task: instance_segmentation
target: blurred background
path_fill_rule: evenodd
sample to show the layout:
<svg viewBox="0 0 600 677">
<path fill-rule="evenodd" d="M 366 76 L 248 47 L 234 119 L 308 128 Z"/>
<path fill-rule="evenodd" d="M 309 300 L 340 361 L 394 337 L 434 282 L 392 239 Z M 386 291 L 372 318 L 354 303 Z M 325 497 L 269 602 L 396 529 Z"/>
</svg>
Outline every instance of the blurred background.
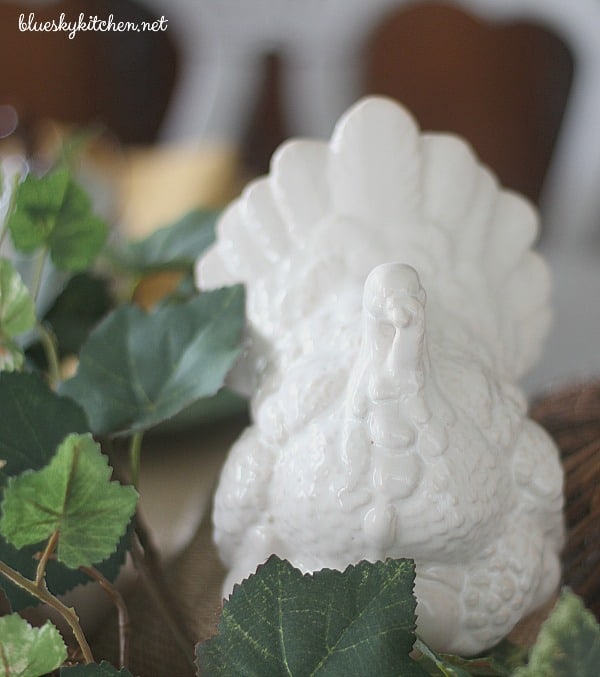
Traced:
<svg viewBox="0 0 600 677">
<path fill-rule="evenodd" d="M 471 142 L 484 162 L 495 169 L 503 183 L 537 200 L 568 97 L 573 68 L 573 56 L 560 37 L 543 26 L 521 21 L 500 24 L 486 23 L 453 5 L 427 2 L 386 11 L 379 24 L 364 37 L 359 77 L 361 94 L 374 93 L 394 96 L 411 110 L 424 129 L 456 131 Z M 58 18 L 61 12 L 74 19 L 81 13 L 131 21 L 152 20 L 161 13 L 132 0 L 67 0 L 55 3 L 0 3 L 0 102 L 0 136 L 7 136 L 14 128 L 13 108 L 18 116 L 18 132 L 31 145 L 40 122 L 49 119 L 81 125 L 100 122 L 123 144 L 148 144 L 157 141 L 184 61 L 178 41 L 177 16 L 165 1 L 163 13 L 170 22 L 167 32 L 130 33 L 81 32 L 72 41 L 63 33 L 31 33 L 18 31 L 18 14 L 34 10 L 37 21 Z M 253 173 L 265 173 L 272 152 L 282 140 L 297 132 L 284 116 L 282 60 L 276 45 L 265 43 L 264 53 L 258 56 L 256 89 L 247 102 L 239 131 L 240 151 L 246 168 Z"/>
<path fill-rule="evenodd" d="M 453 131 L 468 139 L 483 162 L 491 167 L 505 186 L 523 193 L 543 209 L 542 247 L 554 270 L 557 319 L 544 361 L 526 382 L 530 392 L 600 372 L 598 296 L 600 292 L 599 254 L 600 192 L 595 187 L 600 176 L 600 53 L 591 37 L 600 29 L 600 6 L 593 0 L 583 0 L 565 9 L 557 1 L 469 0 L 441 3 L 400 0 L 322 0 L 252 0 L 64 0 L 60 2 L 0 2 L 0 150 L 18 147 L 40 154 L 57 128 L 99 126 L 104 131 L 95 162 L 99 201 L 132 236 L 144 234 L 194 205 L 221 206 L 234 196 L 249 178 L 266 172 L 272 151 L 285 139 L 298 134 L 328 138 L 338 116 L 361 94 L 388 94 L 407 106 L 424 130 Z M 17 16 L 32 11 L 38 21 L 89 15 L 128 21 L 168 19 L 166 32 L 117 33 L 81 32 L 72 40 L 64 33 L 20 32 Z"/>
</svg>

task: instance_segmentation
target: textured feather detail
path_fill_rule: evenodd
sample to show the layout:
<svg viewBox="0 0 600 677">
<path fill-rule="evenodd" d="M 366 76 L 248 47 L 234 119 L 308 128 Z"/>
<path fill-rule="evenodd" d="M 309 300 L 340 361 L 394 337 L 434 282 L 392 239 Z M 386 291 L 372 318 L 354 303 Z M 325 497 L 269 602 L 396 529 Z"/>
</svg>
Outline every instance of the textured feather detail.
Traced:
<svg viewBox="0 0 600 677">
<path fill-rule="evenodd" d="M 297 330 L 297 318 L 266 310 L 258 298 L 286 294 L 287 302 L 300 305 L 305 313 L 308 304 L 297 280 L 305 286 L 318 269 L 321 278 L 328 278 L 322 267 L 329 267 L 336 275 L 363 283 L 371 269 L 380 264 L 393 261 L 409 264 L 418 271 L 433 308 L 442 308 L 445 322 L 448 314 L 486 345 L 497 367 L 510 379 L 521 377 L 538 356 L 549 325 L 548 301 L 551 282 L 544 263 L 529 250 L 539 229 L 535 211 L 524 198 L 500 188 L 494 175 L 479 163 L 470 146 L 457 137 L 445 134 L 420 134 L 412 117 L 394 102 L 379 97 L 362 100 L 340 119 L 330 143 L 306 140 L 287 141 L 274 156 L 269 177 L 253 182 L 220 220 L 216 245 L 198 263 L 197 276 L 199 287 L 210 288 L 241 281 L 248 286 L 248 313 L 251 326 L 265 324 L 269 312 L 270 335 L 275 342 L 286 340 L 286 334 Z"/>
<path fill-rule="evenodd" d="M 206 288 L 241 280 L 247 287 L 247 345 L 229 383 L 251 398 L 252 426 L 234 446 L 225 465 L 214 502 L 215 539 L 228 572 L 225 594 L 273 552 L 306 571 L 389 557 L 410 557 L 415 559 L 419 633 L 439 650 L 474 654 L 497 642 L 519 619 L 547 597 L 559 581 L 559 553 L 563 532 L 560 489 L 562 474 L 556 447 L 527 417 L 525 398 L 515 381 L 537 358 L 550 321 L 548 267 L 531 248 L 537 232 L 537 216 L 528 201 L 500 188 L 494 175 L 479 163 L 468 143 L 448 134 L 420 134 L 411 116 L 389 99 L 369 99 L 358 103 L 340 120 L 330 143 L 300 140 L 287 143 L 274 155 L 269 176 L 252 183 L 220 219 L 216 243 L 197 265 L 197 280 Z"/>
</svg>

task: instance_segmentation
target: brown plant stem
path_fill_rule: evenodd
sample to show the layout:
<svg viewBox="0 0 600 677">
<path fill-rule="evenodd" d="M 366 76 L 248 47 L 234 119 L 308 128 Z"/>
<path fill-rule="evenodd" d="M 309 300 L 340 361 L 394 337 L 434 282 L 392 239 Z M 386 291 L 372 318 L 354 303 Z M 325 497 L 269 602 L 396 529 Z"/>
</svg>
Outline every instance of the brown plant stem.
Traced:
<svg viewBox="0 0 600 677">
<path fill-rule="evenodd" d="M 93 567 L 87 567 L 81 566 L 80 570 L 97 582 L 100 586 L 108 595 L 116 608 L 118 617 L 119 651 L 119 668 L 128 668 L 129 652 L 129 641 L 130 621 L 128 611 L 124 600 L 121 594 L 115 586 L 99 571 Z"/>
<path fill-rule="evenodd" d="M 86 664 L 95 662 L 93 656 L 80 624 L 79 619 L 74 609 L 66 606 L 46 589 L 44 584 L 39 586 L 33 581 L 26 578 L 6 564 L 0 560 L 0 573 L 14 584 L 25 590 L 46 604 L 57 612 L 70 626 L 81 649 Z"/>
<path fill-rule="evenodd" d="M 51 330 L 43 322 L 38 322 L 36 326 L 48 364 L 50 385 L 52 389 L 56 389 L 61 379 L 60 368 L 56 338 Z"/>
<path fill-rule="evenodd" d="M 134 565 L 147 592 L 160 611 L 172 636 L 191 668 L 195 669 L 195 665 L 193 653 L 193 642 L 187 637 L 185 629 L 180 625 L 176 610 L 172 604 L 171 594 L 164 582 L 163 574 L 158 557 L 143 526 L 140 525 L 139 515 L 136 522 L 136 529 L 132 538 L 131 553 Z"/>
<path fill-rule="evenodd" d="M 131 439 L 129 452 L 130 456 L 130 471 L 131 483 L 136 490 L 138 490 L 141 459 L 141 453 L 143 436 L 143 432 L 135 432 Z"/>
<path fill-rule="evenodd" d="M 4 671 L 5 675 L 10 675 L 10 666 L 4 649 L 4 645 L 0 646 L 0 657 L 2 660 L 2 664 Z"/>
<path fill-rule="evenodd" d="M 46 566 L 54 551 L 58 542 L 59 534 L 58 530 L 51 535 L 41 556 L 36 571 L 35 585 L 39 588 L 43 587 L 45 584 L 45 578 Z"/>
<path fill-rule="evenodd" d="M 48 249 L 44 248 L 39 252 L 35 266 L 34 272 L 34 276 L 32 284 L 32 298 L 36 304 L 40 291 L 44 268 L 45 266 L 48 253 Z"/>
</svg>

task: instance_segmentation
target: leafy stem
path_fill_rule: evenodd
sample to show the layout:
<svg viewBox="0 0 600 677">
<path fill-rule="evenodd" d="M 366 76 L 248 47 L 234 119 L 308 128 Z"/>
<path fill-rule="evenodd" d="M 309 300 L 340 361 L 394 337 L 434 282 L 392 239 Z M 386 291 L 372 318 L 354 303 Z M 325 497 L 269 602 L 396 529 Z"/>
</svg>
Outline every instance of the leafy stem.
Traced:
<svg viewBox="0 0 600 677">
<path fill-rule="evenodd" d="M 11 192 L 9 200 L 9 203 L 4 220 L 0 227 L 0 246 L 1 246 L 9 230 L 8 225 L 9 220 L 10 216 L 13 212 L 16 201 L 17 187 L 19 183 L 20 179 L 20 175 L 18 172 L 13 179 L 13 184 L 11 188 Z"/>
<path fill-rule="evenodd" d="M 52 533 L 40 558 L 36 572 L 35 585 L 39 588 L 45 587 L 45 578 L 46 566 L 54 551 L 58 542 L 59 534 L 58 529 Z"/>
<path fill-rule="evenodd" d="M 57 386 L 61 379 L 57 345 L 55 336 L 51 330 L 42 322 L 38 322 L 36 326 L 39 334 L 48 364 L 50 384 L 53 389 Z"/>
<path fill-rule="evenodd" d="M 22 588 L 41 601 L 45 603 L 57 612 L 70 626 L 80 647 L 84 657 L 85 662 L 89 664 L 94 662 L 93 656 L 80 624 L 79 619 L 74 609 L 65 605 L 47 590 L 45 585 L 37 585 L 35 582 L 28 579 L 5 563 L 0 560 L 0 573 L 14 584 Z"/>
<path fill-rule="evenodd" d="M 45 246 L 40 252 L 37 258 L 32 287 L 32 297 L 36 303 L 40 291 L 42 278 L 47 256 L 48 254 L 48 250 Z"/>
<path fill-rule="evenodd" d="M 8 660 L 8 656 L 7 658 L 6 653 L 3 646 L 0 646 L 0 658 L 2 661 L 2 666 L 4 670 L 5 674 L 9 675 L 10 666 Z"/>
<path fill-rule="evenodd" d="M 143 436 L 143 432 L 139 431 L 132 436 L 129 450 L 130 466 L 131 482 L 134 488 L 138 489 L 140 469 L 141 459 L 141 452 Z"/>
<path fill-rule="evenodd" d="M 118 590 L 103 574 L 94 567 L 85 567 L 80 567 L 81 571 L 98 583 L 111 599 L 117 611 L 118 619 L 119 647 L 119 658 L 120 668 L 127 668 L 128 664 L 129 640 L 130 619 L 126 605 L 121 594 Z"/>
</svg>

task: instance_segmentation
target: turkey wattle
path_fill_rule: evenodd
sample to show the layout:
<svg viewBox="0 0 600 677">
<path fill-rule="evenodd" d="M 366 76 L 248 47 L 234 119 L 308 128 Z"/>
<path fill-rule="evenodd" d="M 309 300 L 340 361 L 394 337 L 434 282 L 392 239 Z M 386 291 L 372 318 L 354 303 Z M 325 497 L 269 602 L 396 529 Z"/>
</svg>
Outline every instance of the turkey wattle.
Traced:
<svg viewBox="0 0 600 677">
<path fill-rule="evenodd" d="M 203 289 L 242 281 L 247 287 L 247 349 L 231 376 L 230 385 L 251 396 L 252 424 L 233 447 L 221 475 L 214 506 L 215 541 L 229 573 L 223 590 L 226 594 L 274 552 L 306 572 L 395 556 L 415 559 L 418 633 L 436 649 L 464 654 L 478 653 L 502 639 L 523 616 L 545 601 L 559 584 L 559 551 L 563 542 L 562 473 L 556 448 L 543 430 L 527 417 L 526 401 L 516 382 L 537 358 L 549 324 L 549 276 L 544 262 L 530 249 L 537 232 L 537 216 L 527 200 L 499 188 L 496 180 L 458 137 L 420 133 L 411 118 L 398 104 L 380 98 L 362 100 L 340 120 L 330 143 L 300 140 L 287 143 L 274 156 L 270 175 L 251 184 L 220 220 L 216 245 L 198 262 L 197 279 Z"/>
</svg>

